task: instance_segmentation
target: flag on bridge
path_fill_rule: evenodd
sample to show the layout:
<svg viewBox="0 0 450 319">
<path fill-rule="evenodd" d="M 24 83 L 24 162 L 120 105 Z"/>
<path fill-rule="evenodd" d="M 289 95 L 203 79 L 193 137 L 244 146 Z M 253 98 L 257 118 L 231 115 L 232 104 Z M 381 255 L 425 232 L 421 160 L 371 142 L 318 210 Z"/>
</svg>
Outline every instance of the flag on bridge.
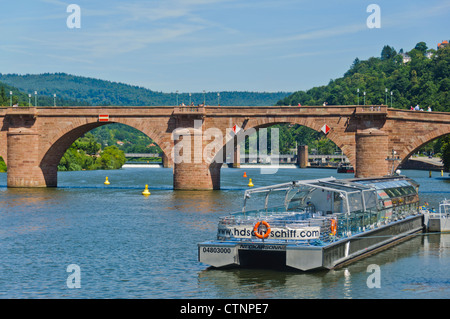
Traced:
<svg viewBox="0 0 450 319">
<path fill-rule="evenodd" d="M 240 128 L 237 124 L 232 127 L 232 131 L 233 131 L 235 135 L 240 131 Z"/>
<path fill-rule="evenodd" d="M 98 120 L 100 122 L 108 122 L 109 120 L 109 115 L 99 115 Z"/>
<path fill-rule="evenodd" d="M 330 130 L 331 129 L 326 123 L 321 129 L 321 131 L 325 134 L 327 134 Z"/>
</svg>

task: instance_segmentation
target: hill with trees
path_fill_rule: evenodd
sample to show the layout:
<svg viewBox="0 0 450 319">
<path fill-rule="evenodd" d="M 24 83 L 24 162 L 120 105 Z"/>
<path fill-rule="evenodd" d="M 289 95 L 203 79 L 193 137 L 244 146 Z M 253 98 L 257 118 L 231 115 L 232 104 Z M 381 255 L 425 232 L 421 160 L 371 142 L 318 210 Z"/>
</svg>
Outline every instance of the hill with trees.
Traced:
<svg viewBox="0 0 450 319">
<path fill-rule="evenodd" d="M 429 106 L 434 111 L 450 112 L 450 46 L 440 48 L 436 50 L 428 48 L 425 42 L 419 42 L 411 51 L 405 52 L 401 48 L 398 53 L 394 48 L 388 45 L 384 46 L 379 57 L 372 57 L 366 60 L 355 59 L 353 63 L 343 77 L 331 81 L 326 85 L 312 88 L 305 91 L 298 91 L 277 102 L 277 105 L 321 105 L 325 103 L 331 105 L 355 105 L 364 103 L 364 92 L 366 92 L 365 99 L 365 104 L 384 105 L 395 108 L 408 109 L 412 106 L 418 105 L 426 111 Z M 304 135 L 304 131 L 295 126 L 289 130 L 285 129 L 280 131 L 280 150 L 284 147 L 284 151 L 295 147 L 295 142 L 309 145 L 309 149 L 316 148 L 322 144 L 322 150 L 329 150 L 336 149 L 332 142 L 324 138 L 323 134 L 314 131 Z M 450 137 L 444 137 L 434 141 L 423 147 L 420 151 L 435 154 L 449 154 L 449 159 L 443 159 L 446 170 L 450 169 Z"/>
<path fill-rule="evenodd" d="M 315 87 L 305 91 L 298 91 L 276 103 L 280 105 L 321 105 L 325 102 L 330 105 L 351 105 L 358 104 L 358 88 L 359 90 L 359 103 L 363 105 L 363 92 L 366 92 L 365 103 L 377 105 L 386 104 L 390 107 L 407 109 L 418 104 L 425 109 L 429 106 L 435 111 L 450 111 L 450 46 L 444 47 L 437 50 L 429 49 L 425 42 L 420 42 L 411 50 L 405 53 L 402 48 L 398 53 L 393 47 L 387 45 L 383 47 L 380 57 L 372 57 L 363 61 L 356 57 L 348 71 L 340 78 L 331 81 L 325 86 Z M 408 62 L 404 61 L 408 56 L 412 60 Z M 390 93 L 392 91 L 392 106 Z"/>
<path fill-rule="evenodd" d="M 34 94 L 35 90 L 38 92 L 39 100 L 43 97 L 52 97 L 55 93 L 61 99 L 73 101 L 79 101 L 87 105 L 138 106 L 151 106 L 176 105 L 178 98 L 178 103 L 191 104 L 189 103 L 199 104 L 205 101 L 207 105 L 217 105 L 236 106 L 246 105 L 247 106 L 256 106 L 273 105 L 281 99 L 292 93 L 290 92 L 242 92 L 236 91 L 214 92 L 192 92 L 190 97 L 188 93 L 166 93 L 154 91 L 141 87 L 115 82 L 61 73 L 46 73 L 42 74 L 28 74 L 24 75 L 12 74 L 0 74 L 0 81 L 7 85 L 13 86 L 24 92 Z M 46 104 L 42 101 L 38 105 L 53 105 L 53 102 Z M 220 96 L 216 95 L 220 92 Z"/>
<path fill-rule="evenodd" d="M 199 104 L 205 101 L 207 105 L 226 105 L 233 106 L 246 105 L 250 106 L 273 105 L 279 100 L 290 94 L 289 92 L 219 92 L 191 93 L 164 93 L 154 91 L 141 87 L 120 83 L 62 73 L 24 74 L 0 74 L 0 106 L 14 105 L 25 106 L 31 105 L 46 106 L 100 106 L 104 105 L 125 106 L 143 106 L 174 105 L 178 102 L 187 104 L 192 103 Z M 120 168 L 125 161 L 124 153 L 161 153 L 161 149 L 148 136 L 133 128 L 118 123 L 97 128 L 77 140 L 66 152 L 62 158 L 58 170 L 105 169 Z M 7 170 L 4 161 L 0 159 L 0 171 Z M 93 145 L 98 145 L 96 151 L 92 152 Z M 90 143 L 89 149 L 86 142 Z"/>
</svg>

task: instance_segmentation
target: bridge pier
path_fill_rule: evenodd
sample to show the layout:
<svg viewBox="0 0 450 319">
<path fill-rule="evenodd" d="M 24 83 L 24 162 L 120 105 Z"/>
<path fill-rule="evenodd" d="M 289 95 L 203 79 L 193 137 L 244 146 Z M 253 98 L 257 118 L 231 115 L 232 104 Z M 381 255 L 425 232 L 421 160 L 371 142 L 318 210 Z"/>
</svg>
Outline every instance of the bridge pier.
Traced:
<svg viewBox="0 0 450 319">
<path fill-rule="evenodd" d="M 205 123 L 204 118 L 204 109 L 196 110 L 192 113 L 188 110 L 184 112 L 179 112 L 176 117 L 176 128 L 172 133 L 172 138 L 174 142 L 173 155 L 173 188 L 176 190 L 213 190 L 220 189 L 220 172 L 222 161 L 220 164 L 213 161 L 214 155 L 214 150 L 204 150 L 208 143 L 204 136 Z"/>
<path fill-rule="evenodd" d="M 8 165 L 7 180 L 7 187 L 39 187 L 56 186 L 56 174 L 55 174 L 53 184 L 51 180 L 53 178 L 49 175 L 46 177 L 40 166 L 39 155 L 39 133 L 34 130 L 25 128 L 16 128 L 14 129 L 10 129 L 7 134 L 7 161 Z"/>
<path fill-rule="evenodd" d="M 387 175 L 389 173 L 388 162 L 386 159 L 388 155 L 388 149 L 389 137 L 387 133 L 377 129 L 367 129 L 369 130 L 357 131 L 355 136 L 356 144 L 356 158 L 355 177 L 362 178 Z"/>
<path fill-rule="evenodd" d="M 240 168 L 240 160 L 241 162 L 240 155 L 240 145 L 236 143 L 235 143 L 234 147 L 233 158 L 233 168 Z"/>
<path fill-rule="evenodd" d="M 297 148 L 297 165 L 301 168 L 306 168 L 308 165 L 308 156 L 309 154 L 307 145 L 299 145 Z"/>
<path fill-rule="evenodd" d="M 220 189 L 220 171 L 222 164 L 217 164 L 215 163 L 210 165 L 206 163 L 174 163 L 173 188 L 176 190 L 216 190 Z"/>
<path fill-rule="evenodd" d="M 162 155 L 162 164 L 164 168 L 172 168 L 173 166 L 173 164 L 169 157 L 163 152 Z"/>
</svg>

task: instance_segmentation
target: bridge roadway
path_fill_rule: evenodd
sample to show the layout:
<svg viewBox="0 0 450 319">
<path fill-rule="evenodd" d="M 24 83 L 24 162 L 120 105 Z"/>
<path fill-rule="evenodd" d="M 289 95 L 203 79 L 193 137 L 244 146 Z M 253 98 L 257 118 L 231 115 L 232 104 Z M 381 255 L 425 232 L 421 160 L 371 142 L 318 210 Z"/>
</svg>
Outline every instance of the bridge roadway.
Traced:
<svg viewBox="0 0 450 319">
<path fill-rule="evenodd" d="M 42 187 L 57 186 L 57 166 L 66 149 L 79 137 L 94 128 L 112 123 L 122 123 L 138 129 L 151 138 L 162 148 L 165 167 L 172 167 L 174 172 L 174 189 L 220 189 L 220 169 L 224 156 L 233 154 L 235 162 L 240 151 L 236 145 L 235 140 L 255 129 L 265 128 L 275 124 L 285 123 L 303 125 L 320 132 L 325 124 L 331 129 L 325 135 L 340 148 L 354 167 L 356 177 L 368 177 L 384 175 L 391 171 L 391 164 L 399 165 L 420 147 L 432 140 L 450 133 L 450 113 L 436 112 L 421 112 L 388 108 L 384 106 L 271 106 L 249 107 L 241 106 L 229 107 L 217 106 L 195 107 L 178 107 L 168 106 L 146 107 L 15 107 L 0 108 L 0 155 L 6 160 L 8 167 L 7 187 Z M 392 162 L 385 161 L 394 149 L 401 160 Z M 231 130 L 235 125 L 241 129 L 229 142 L 226 137 L 232 136 Z"/>
</svg>

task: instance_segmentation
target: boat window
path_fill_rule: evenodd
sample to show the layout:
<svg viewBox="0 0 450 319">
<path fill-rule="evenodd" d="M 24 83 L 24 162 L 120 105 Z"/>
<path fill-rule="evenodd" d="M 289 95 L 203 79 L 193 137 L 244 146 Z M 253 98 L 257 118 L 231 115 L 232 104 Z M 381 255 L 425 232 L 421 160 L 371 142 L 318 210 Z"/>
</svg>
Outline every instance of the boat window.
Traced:
<svg viewBox="0 0 450 319">
<path fill-rule="evenodd" d="M 338 193 L 334 193 L 333 196 L 334 197 L 333 202 L 333 211 L 334 213 L 338 213 L 345 212 L 346 203 L 345 202 L 344 198 Z"/>
<path fill-rule="evenodd" d="M 362 192 L 356 192 L 350 193 L 348 194 L 349 210 L 350 212 L 367 210 L 368 209 L 375 208 L 376 206 L 377 201 L 376 197 L 377 195 L 375 191 L 366 191 Z"/>
<path fill-rule="evenodd" d="M 390 198 L 393 198 L 401 196 L 397 190 L 393 188 L 389 189 L 385 189 L 385 192 L 388 194 Z"/>
<path fill-rule="evenodd" d="M 410 195 L 415 195 L 416 193 L 415 189 L 411 186 L 406 186 L 408 187 L 402 187 L 386 189 L 383 191 L 391 197 L 389 198 L 402 197 Z"/>
<path fill-rule="evenodd" d="M 287 202 L 288 204 L 287 206 L 289 210 L 294 209 L 298 207 L 306 206 L 308 203 L 307 197 L 310 193 L 311 192 L 311 188 L 299 187 L 300 188 L 295 188 L 289 191 L 287 198 Z"/>
<path fill-rule="evenodd" d="M 351 212 L 356 211 L 363 210 L 363 205 L 361 193 L 356 193 L 352 194 L 349 194 L 348 198 L 349 206 L 349 211 Z"/>
<path fill-rule="evenodd" d="M 375 191 L 365 191 L 364 194 L 365 203 L 366 209 L 375 208 L 377 204 L 377 192 Z"/>
</svg>

